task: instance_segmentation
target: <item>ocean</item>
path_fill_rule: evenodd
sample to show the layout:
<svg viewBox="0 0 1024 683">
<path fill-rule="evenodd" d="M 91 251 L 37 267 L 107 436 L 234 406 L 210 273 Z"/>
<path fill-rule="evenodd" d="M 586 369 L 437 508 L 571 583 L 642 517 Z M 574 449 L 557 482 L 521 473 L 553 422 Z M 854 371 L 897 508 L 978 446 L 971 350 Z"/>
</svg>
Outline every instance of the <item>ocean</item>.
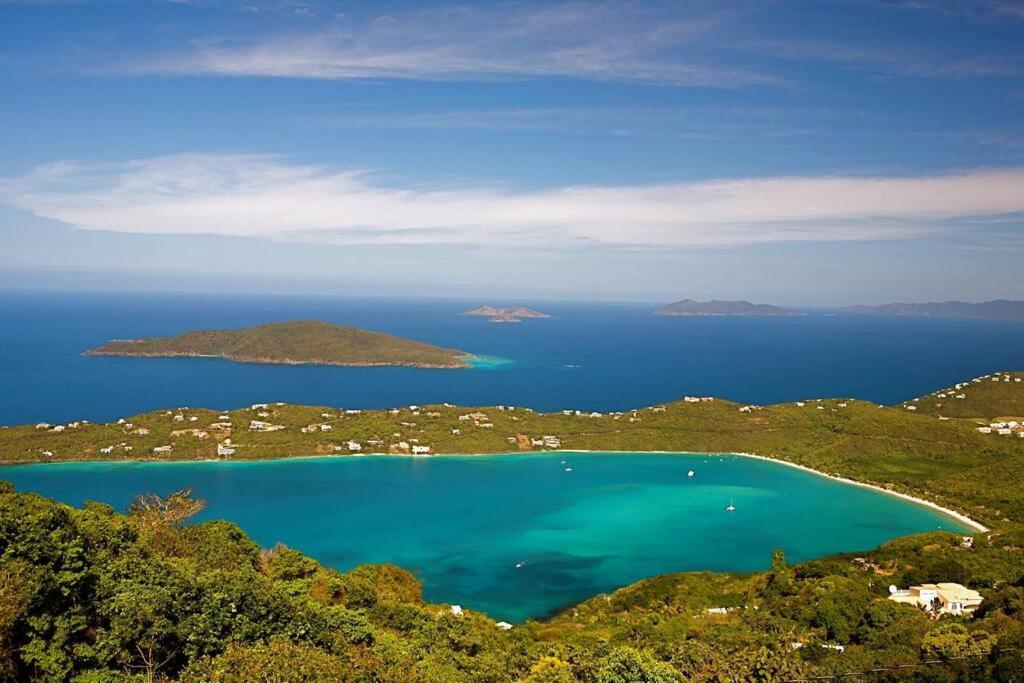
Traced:
<svg viewBox="0 0 1024 683">
<path fill-rule="evenodd" d="M 55 293 L 0 293 L 0 388 L 0 424 L 81 420 L 106 421 L 154 409 L 189 405 L 223 409 L 270 401 L 367 408 L 448 402 L 466 405 L 511 404 L 547 411 L 569 408 L 602 412 L 641 407 L 690 395 L 707 395 L 760 404 L 816 397 L 853 397 L 891 404 L 993 370 L 1024 368 L 1024 322 L 810 314 L 796 318 L 666 317 L 651 315 L 657 304 L 609 304 L 556 302 L 355 298 L 238 295 Z M 141 359 L 81 356 L 82 351 L 114 338 L 170 335 L 200 328 L 234 327 L 297 319 L 317 319 L 391 333 L 506 361 L 466 370 L 257 365 L 202 358 Z M 457 313 L 481 303 L 522 303 L 552 314 L 550 319 L 500 325 Z"/>
</svg>

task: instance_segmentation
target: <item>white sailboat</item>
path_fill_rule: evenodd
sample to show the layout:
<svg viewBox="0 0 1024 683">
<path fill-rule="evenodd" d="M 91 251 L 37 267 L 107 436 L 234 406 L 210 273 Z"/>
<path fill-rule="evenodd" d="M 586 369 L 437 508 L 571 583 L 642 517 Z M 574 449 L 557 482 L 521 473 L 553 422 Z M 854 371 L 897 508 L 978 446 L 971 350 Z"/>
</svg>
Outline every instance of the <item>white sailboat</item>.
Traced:
<svg viewBox="0 0 1024 683">
<path fill-rule="evenodd" d="M 730 512 L 734 511 L 736 509 L 733 503 L 733 499 L 730 499 L 730 503 L 726 510 Z"/>
</svg>

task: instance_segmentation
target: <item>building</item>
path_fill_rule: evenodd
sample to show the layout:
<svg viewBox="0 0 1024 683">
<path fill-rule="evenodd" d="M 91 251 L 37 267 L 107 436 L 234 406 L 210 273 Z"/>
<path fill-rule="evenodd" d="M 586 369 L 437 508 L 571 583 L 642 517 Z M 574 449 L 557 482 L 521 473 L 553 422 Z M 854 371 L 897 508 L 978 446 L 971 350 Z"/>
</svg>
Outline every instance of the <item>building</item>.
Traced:
<svg viewBox="0 0 1024 683">
<path fill-rule="evenodd" d="M 413 455 L 429 455 L 431 450 L 429 446 L 413 445 L 411 451 Z"/>
<path fill-rule="evenodd" d="M 217 444 L 217 455 L 224 457 L 233 455 L 235 453 L 235 449 L 227 445 L 223 444 Z"/>
<path fill-rule="evenodd" d="M 955 583 L 940 583 L 912 586 L 906 590 L 900 590 L 891 585 L 889 589 L 890 594 L 889 599 L 901 603 L 913 605 L 922 608 L 936 616 L 943 614 L 962 615 L 971 616 L 983 600 L 982 596 L 976 591 Z"/>
</svg>

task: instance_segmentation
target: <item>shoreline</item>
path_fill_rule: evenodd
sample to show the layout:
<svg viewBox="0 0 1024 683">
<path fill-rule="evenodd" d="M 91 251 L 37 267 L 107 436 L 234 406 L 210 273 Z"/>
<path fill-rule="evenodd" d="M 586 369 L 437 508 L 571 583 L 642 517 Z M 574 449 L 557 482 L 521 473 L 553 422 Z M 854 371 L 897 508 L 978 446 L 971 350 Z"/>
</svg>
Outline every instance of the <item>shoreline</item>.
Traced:
<svg viewBox="0 0 1024 683">
<path fill-rule="evenodd" d="M 329 361 L 314 359 L 305 360 L 283 359 L 269 360 L 265 358 L 184 352 L 137 352 L 101 351 L 97 349 L 90 349 L 81 353 L 82 356 L 136 358 L 206 358 L 223 360 L 231 362 L 256 365 L 275 365 L 298 366 L 304 365 L 328 367 L 402 367 L 418 369 L 465 369 L 475 367 L 469 359 L 478 357 L 473 354 L 463 353 L 452 357 L 461 363 L 453 364 L 375 361 Z"/>
<path fill-rule="evenodd" d="M 750 458 L 791 467 L 821 477 L 842 483 L 868 489 L 902 499 L 938 512 L 961 523 L 979 533 L 988 533 L 991 529 L 966 515 L 929 500 L 874 484 L 834 475 L 803 465 L 782 459 L 745 452 L 724 452 L 720 453 L 687 451 L 639 450 L 625 451 L 578 449 L 558 449 L 543 451 L 488 453 L 441 453 L 428 455 L 396 454 L 379 452 L 359 453 L 342 453 L 322 455 L 303 455 L 247 459 L 220 459 L 212 458 L 184 460 L 132 459 L 114 460 L 110 459 L 69 460 L 46 462 L 0 461 L 0 466 L 108 463 L 155 463 L 166 464 L 209 463 L 258 463 L 277 462 L 300 459 L 327 459 L 377 457 L 402 457 L 428 459 L 432 458 L 514 456 L 568 453 L 601 454 L 649 454 L 699 456 L 718 456 L 727 455 Z"/>
<path fill-rule="evenodd" d="M 824 478 L 894 496 L 939 512 L 973 529 L 977 532 L 984 533 L 991 531 L 988 527 L 964 514 L 942 506 L 932 501 L 883 487 L 878 485 L 826 473 L 804 465 L 781 459 L 745 452 L 710 453 L 704 452 L 656 451 L 598 451 L 582 449 L 570 449 L 572 450 L 552 451 L 547 452 L 614 453 L 624 454 L 631 453 L 696 455 L 730 455 L 751 458 L 792 467 Z"/>
</svg>

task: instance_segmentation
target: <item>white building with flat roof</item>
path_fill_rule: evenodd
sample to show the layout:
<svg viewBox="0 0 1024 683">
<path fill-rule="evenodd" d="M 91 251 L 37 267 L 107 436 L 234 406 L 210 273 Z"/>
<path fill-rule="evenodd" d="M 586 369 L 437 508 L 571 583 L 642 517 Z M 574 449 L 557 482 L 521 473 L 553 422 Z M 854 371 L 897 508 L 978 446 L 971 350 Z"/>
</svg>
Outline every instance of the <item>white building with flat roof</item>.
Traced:
<svg viewBox="0 0 1024 683">
<path fill-rule="evenodd" d="M 960 584 L 947 582 L 935 584 L 924 584 L 917 586 L 912 586 L 906 590 L 899 590 L 894 586 L 890 586 L 890 600 L 919 607 L 931 612 L 935 616 L 942 614 L 962 615 L 971 616 L 983 600 L 982 596 L 975 590 L 967 588 Z"/>
</svg>

